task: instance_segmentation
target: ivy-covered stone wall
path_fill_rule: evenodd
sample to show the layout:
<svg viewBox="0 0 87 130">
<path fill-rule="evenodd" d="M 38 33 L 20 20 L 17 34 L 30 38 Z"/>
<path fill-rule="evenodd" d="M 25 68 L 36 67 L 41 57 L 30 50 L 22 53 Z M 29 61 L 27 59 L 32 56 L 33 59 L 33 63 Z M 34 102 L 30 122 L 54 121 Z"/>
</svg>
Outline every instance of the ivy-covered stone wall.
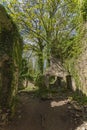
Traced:
<svg viewBox="0 0 87 130">
<path fill-rule="evenodd" d="M 3 111 L 7 111 L 8 109 L 12 112 L 14 111 L 15 101 L 15 99 L 17 92 L 19 80 L 19 77 L 21 65 L 22 53 L 22 49 L 23 43 L 18 31 L 17 27 L 16 26 L 9 15 L 8 15 L 6 11 L 2 5 L 0 5 L 0 106 Z"/>
</svg>

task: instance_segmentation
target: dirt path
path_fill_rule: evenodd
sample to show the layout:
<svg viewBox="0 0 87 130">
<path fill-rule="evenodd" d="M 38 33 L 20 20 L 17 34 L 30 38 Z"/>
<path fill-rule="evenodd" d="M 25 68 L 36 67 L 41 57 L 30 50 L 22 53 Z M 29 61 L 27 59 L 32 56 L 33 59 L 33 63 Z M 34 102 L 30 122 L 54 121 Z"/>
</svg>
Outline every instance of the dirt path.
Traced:
<svg viewBox="0 0 87 130">
<path fill-rule="evenodd" d="M 37 98 L 33 98 L 32 95 L 27 94 L 25 93 L 21 93 L 19 97 L 19 103 L 17 112 L 15 117 L 13 121 L 8 125 L 2 129 L 0 129 L 1 130 L 75 130 L 76 127 L 81 123 L 80 121 L 76 121 L 75 118 L 73 111 L 73 107 L 70 103 L 68 99 L 56 99 L 56 98 L 49 100 L 42 100 Z"/>
</svg>

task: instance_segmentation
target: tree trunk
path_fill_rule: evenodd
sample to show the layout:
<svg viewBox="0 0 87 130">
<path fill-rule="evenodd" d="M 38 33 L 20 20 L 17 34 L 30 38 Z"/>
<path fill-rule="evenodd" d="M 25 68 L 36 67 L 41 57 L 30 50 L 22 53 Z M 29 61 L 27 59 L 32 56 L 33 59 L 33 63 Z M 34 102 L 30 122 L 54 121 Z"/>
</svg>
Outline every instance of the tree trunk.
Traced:
<svg viewBox="0 0 87 130">
<path fill-rule="evenodd" d="M 71 75 L 67 75 L 66 77 L 67 87 L 68 89 L 72 90 L 72 82 Z"/>
<path fill-rule="evenodd" d="M 43 54 L 40 54 L 38 57 L 38 65 L 40 73 L 43 74 L 43 64 L 44 66 L 43 61 Z"/>
</svg>

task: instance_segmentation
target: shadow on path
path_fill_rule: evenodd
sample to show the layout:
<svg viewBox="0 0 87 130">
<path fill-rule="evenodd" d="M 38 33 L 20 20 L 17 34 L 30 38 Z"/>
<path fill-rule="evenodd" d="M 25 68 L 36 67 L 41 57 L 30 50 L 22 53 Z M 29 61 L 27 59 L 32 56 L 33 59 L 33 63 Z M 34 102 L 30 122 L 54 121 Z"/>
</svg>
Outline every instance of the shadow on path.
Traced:
<svg viewBox="0 0 87 130">
<path fill-rule="evenodd" d="M 32 94 L 22 93 L 20 93 L 19 97 L 19 101 L 16 115 L 14 119 L 5 128 L 1 129 L 0 130 L 74 130 L 83 123 L 83 121 L 81 117 L 81 111 L 78 110 L 78 113 L 74 110 L 74 107 L 67 98 L 62 99 L 60 98 L 48 100 L 42 100 L 35 97 L 34 99 L 32 96 Z M 76 118 L 76 114 L 78 114 L 80 111 L 80 117 L 79 114 Z"/>
</svg>

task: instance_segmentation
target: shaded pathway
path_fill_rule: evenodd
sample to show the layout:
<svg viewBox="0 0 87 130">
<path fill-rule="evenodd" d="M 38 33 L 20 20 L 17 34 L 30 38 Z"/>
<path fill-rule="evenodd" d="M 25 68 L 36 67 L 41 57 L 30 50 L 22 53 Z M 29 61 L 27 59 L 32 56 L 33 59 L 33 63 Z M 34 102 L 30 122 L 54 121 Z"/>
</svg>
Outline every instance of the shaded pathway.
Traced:
<svg viewBox="0 0 87 130">
<path fill-rule="evenodd" d="M 36 98 L 31 97 L 33 96 L 26 93 L 21 93 L 19 96 L 19 101 L 18 110 L 14 119 L 9 125 L 2 129 L 0 129 L 1 130 L 75 130 L 76 127 L 82 123 L 78 118 L 78 121 L 75 120 L 75 114 L 73 113 L 73 109 L 74 109 L 72 105 L 71 104 L 68 99 L 64 99 L 64 100 L 60 98 L 61 99 L 55 99 L 57 98 L 50 100 L 46 100 L 44 101 L 35 97 Z"/>
</svg>

